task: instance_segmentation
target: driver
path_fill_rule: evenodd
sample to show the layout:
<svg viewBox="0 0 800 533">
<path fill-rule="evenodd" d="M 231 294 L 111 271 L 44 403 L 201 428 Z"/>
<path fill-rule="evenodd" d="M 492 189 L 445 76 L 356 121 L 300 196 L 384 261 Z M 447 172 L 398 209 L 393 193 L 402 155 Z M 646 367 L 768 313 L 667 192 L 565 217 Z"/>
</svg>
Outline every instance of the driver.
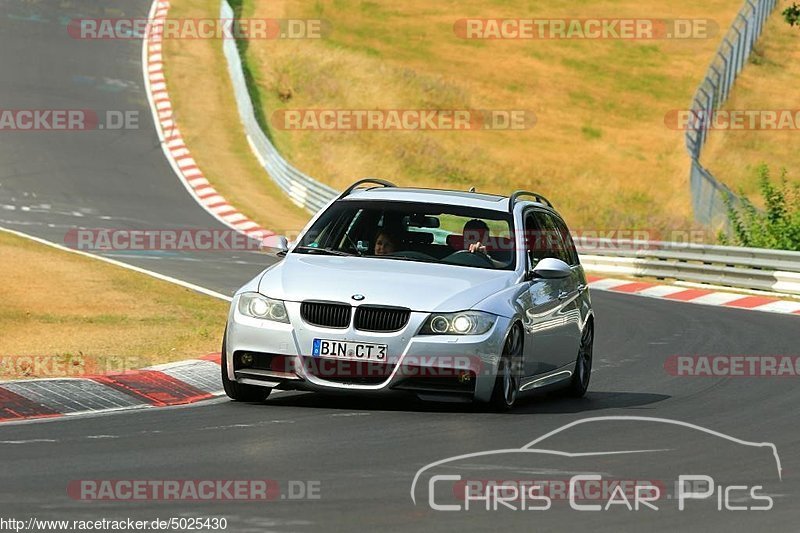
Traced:
<svg viewBox="0 0 800 533">
<path fill-rule="evenodd" d="M 477 219 L 471 219 L 465 223 L 462 234 L 463 236 L 464 248 L 473 253 L 479 252 L 488 255 L 486 245 L 489 240 L 490 234 L 490 230 L 487 224 L 483 220 Z"/>
<path fill-rule="evenodd" d="M 492 257 L 487 251 L 487 246 L 490 242 L 490 229 L 485 221 L 478 219 L 472 219 L 464 224 L 462 235 L 463 234 L 464 248 L 471 253 L 483 255 L 496 268 L 501 268 L 506 265 Z"/>
</svg>

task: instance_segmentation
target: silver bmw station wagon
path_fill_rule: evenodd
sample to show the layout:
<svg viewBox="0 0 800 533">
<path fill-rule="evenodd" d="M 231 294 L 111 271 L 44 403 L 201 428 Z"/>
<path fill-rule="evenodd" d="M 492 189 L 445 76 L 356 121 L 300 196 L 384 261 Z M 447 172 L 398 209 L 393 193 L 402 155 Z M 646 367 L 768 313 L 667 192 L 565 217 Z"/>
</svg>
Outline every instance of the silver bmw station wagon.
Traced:
<svg viewBox="0 0 800 533">
<path fill-rule="evenodd" d="M 471 192 L 398 187 L 384 180 L 368 179 L 355 183 L 315 215 L 290 248 L 282 236 L 276 242 L 277 255 L 284 257 L 241 288 L 233 298 L 222 346 L 222 380 L 226 394 L 236 401 L 263 401 L 273 389 L 376 394 L 412 394 L 424 400 L 478 402 L 500 411 L 511 409 L 522 395 L 545 388 L 562 387 L 571 395 L 584 396 L 591 378 L 594 319 L 586 278 L 567 226 L 547 199 L 533 192 L 517 191 L 509 197 Z"/>
</svg>

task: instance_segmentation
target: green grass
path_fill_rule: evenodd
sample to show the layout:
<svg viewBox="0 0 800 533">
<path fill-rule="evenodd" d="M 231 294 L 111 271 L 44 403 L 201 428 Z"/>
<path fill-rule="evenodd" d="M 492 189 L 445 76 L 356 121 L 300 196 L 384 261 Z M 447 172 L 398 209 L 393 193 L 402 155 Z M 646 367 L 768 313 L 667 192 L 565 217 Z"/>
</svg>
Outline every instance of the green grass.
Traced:
<svg viewBox="0 0 800 533">
<path fill-rule="evenodd" d="M 580 129 L 582 133 L 586 139 L 600 139 L 602 136 L 602 132 L 600 129 L 589 126 L 584 126 Z"/>
</svg>

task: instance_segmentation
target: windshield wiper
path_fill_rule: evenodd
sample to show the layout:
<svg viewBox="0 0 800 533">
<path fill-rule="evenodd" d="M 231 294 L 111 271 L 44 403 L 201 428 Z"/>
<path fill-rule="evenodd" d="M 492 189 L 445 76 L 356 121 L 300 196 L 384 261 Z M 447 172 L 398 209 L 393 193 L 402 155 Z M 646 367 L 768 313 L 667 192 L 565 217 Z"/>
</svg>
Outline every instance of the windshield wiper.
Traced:
<svg viewBox="0 0 800 533">
<path fill-rule="evenodd" d="M 320 248 L 322 247 L 306 246 L 297 246 L 294 250 L 299 250 L 319 252 L 328 254 L 332 255 L 343 256 L 356 256 L 354 254 L 340 250 L 335 249 L 328 247 Z"/>
</svg>

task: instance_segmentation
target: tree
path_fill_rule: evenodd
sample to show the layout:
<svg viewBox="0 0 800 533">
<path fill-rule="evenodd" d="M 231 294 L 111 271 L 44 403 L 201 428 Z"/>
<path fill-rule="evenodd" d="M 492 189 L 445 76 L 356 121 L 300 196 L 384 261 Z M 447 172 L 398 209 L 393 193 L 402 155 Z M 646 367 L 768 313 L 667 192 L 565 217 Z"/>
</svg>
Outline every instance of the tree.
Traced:
<svg viewBox="0 0 800 533">
<path fill-rule="evenodd" d="M 800 7 L 797 3 L 793 3 L 790 7 L 786 8 L 782 13 L 785 20 L 790 26 L 794 27 L 795 25 L 800 26 Z"/>
</svg>

